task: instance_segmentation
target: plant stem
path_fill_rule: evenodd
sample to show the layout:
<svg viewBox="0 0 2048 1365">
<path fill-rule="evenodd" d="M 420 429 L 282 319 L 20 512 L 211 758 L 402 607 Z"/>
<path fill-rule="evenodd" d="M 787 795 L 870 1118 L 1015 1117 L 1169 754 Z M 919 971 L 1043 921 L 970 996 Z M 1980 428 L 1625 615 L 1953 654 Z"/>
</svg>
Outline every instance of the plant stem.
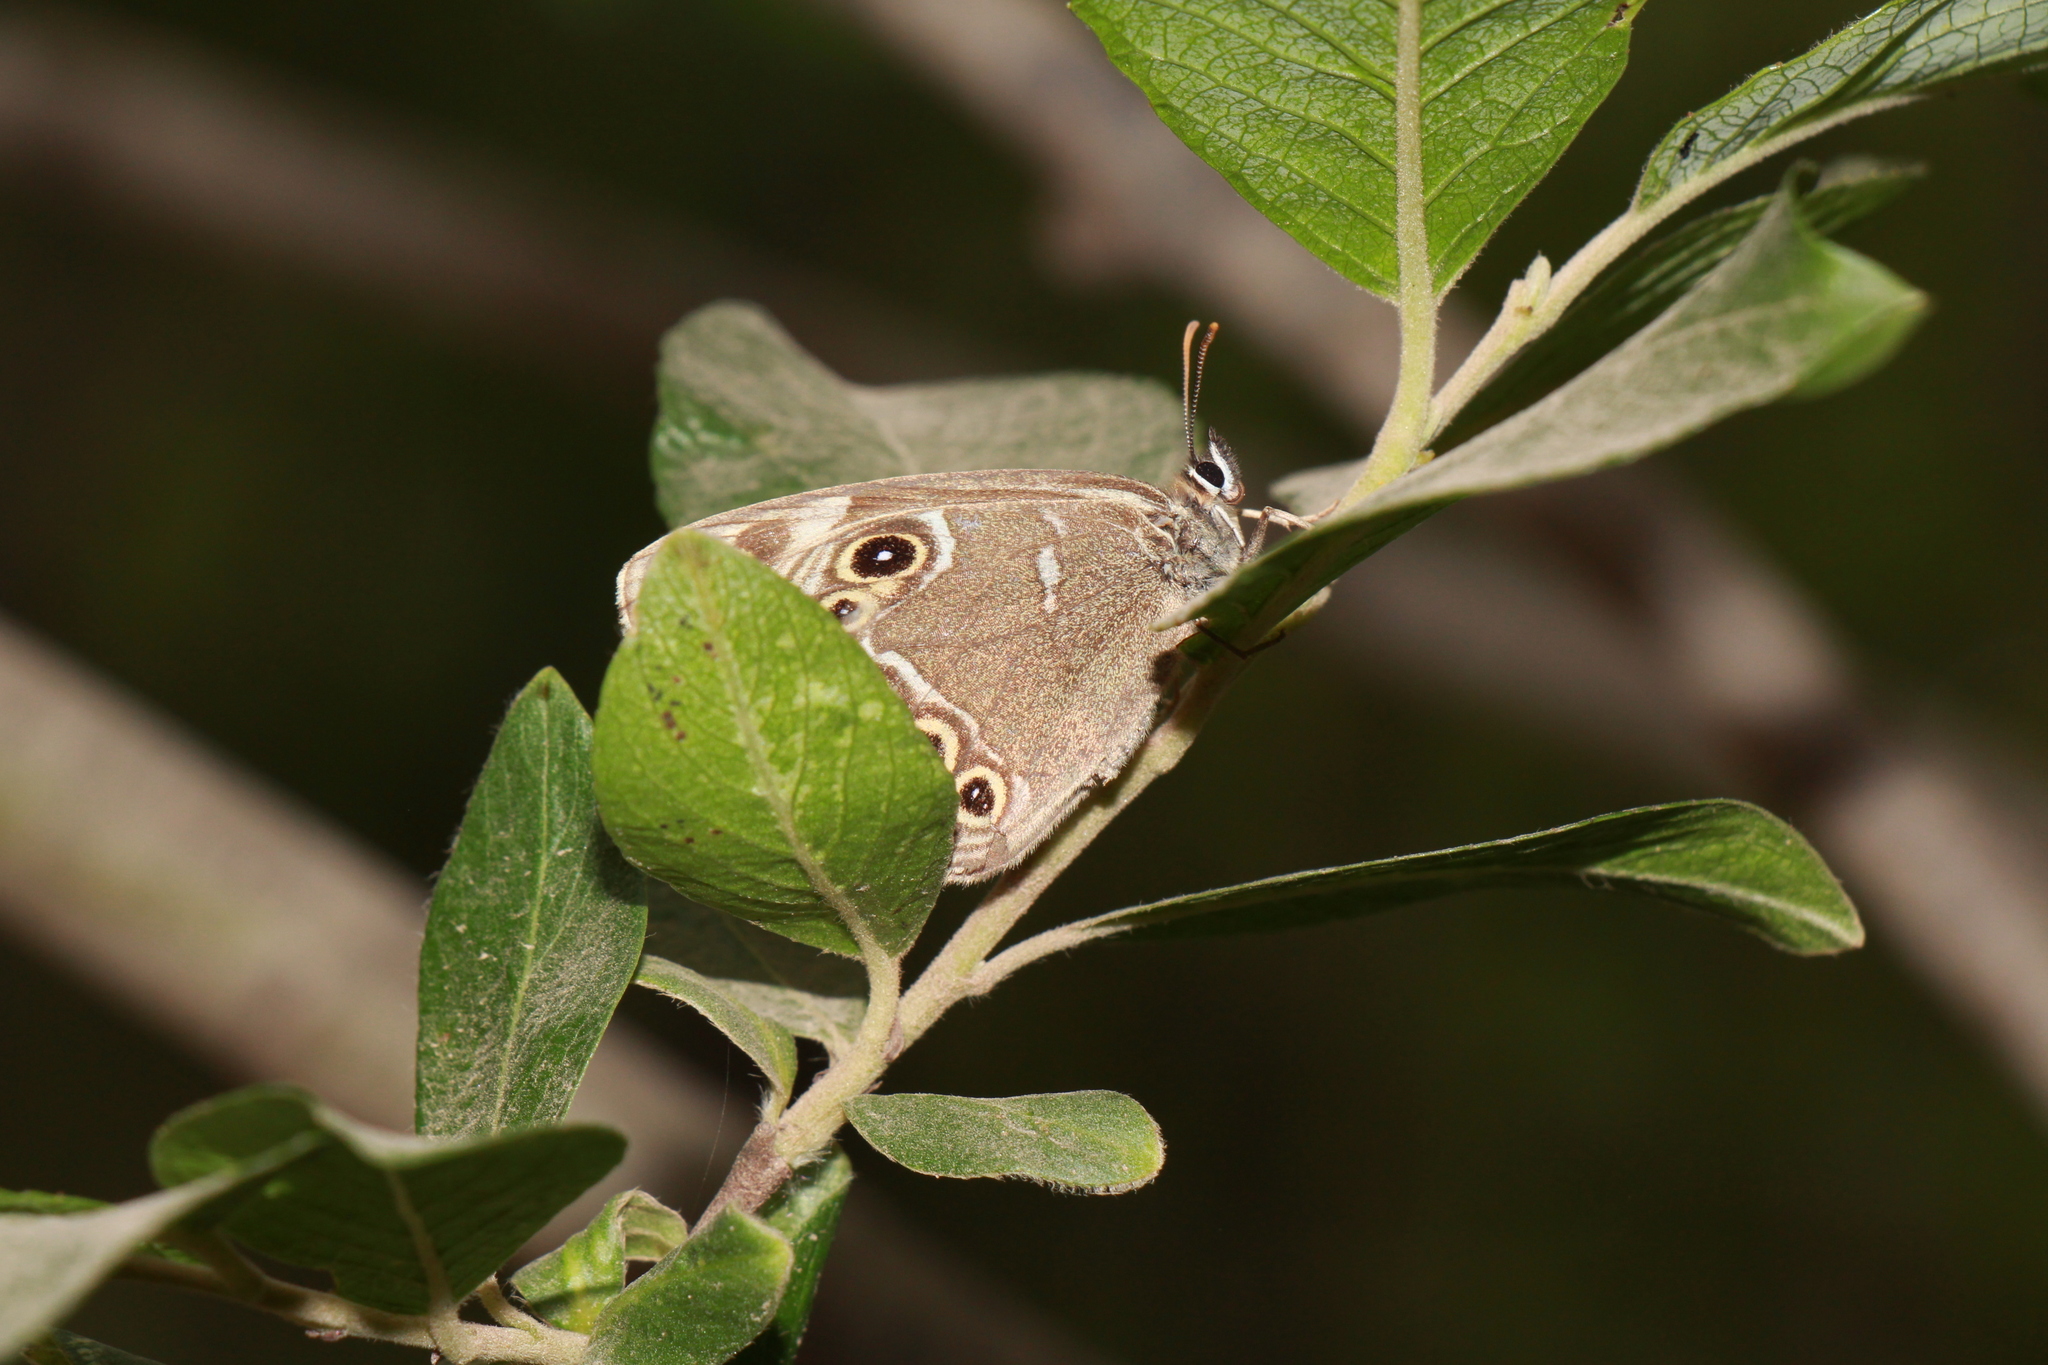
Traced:
<svg viewBox="0 0 2048 1365">
<path fill-rule="evenodd" d="M 1020 866 L 1004 876 L 965 921 L 907 993 L 901 990 L 900 964 L 866 939 L 861 940 L 873 994 L 854 1045 L 814 1080 L 777 1123 L 758 1125 L 697 1224 L 701 1229 L 728 1206 L 756 1212 L 802 1162 L 825 1148 L 845 1121 L 845 1102 L 873 1088 L 893 1061 L 955 1003 L 988 990 L 998 978 L 983 974 L 984 961 L 1038 898 L 1080 854 L 1147 786 L 1178 764 L 1223 693 L 1243 668 L 1243 656 L 1231 653 L 1205 664 L 1188 681 L 1168 718 L 1153 731 L 1115 782 L 1086 804 Z"/>
<path fill-rule="evenodd" d="M 1554 325 L 1576 299 L 1598 276 L 1674 214 L 1724 182 L 1798 143 L 1851 119 L 1914 101 L 1912 97 L 1894 97 L 1868 103 L 1763 140 L 1674 187 L 1649 204 L 1636 203 L 1587 242 L 1549 280 L 1536 299 L 1521 298 L 1512 288 L 1499 318 L 1446 383 L 1432 404 L 1422 440 L 1435 439 L 1516 353 Z M 1516 316 L 1517 307 L 1528 307 L 1527 314 Z"/>
<path fill-rule="evenodd" d="M 760 1123 L 741 1150 L 716 1194 L 699 1217 L 696 1225 L 701 1231 L 729 1206 L 754 1213 L 779 1189 L 800 1163 L 827 1146 L 845 1120 L 845 1101 L 871 1088 L 900 1049 L 899 1008 L 902 998 L 900 962 L 885 950 L 858 916 L 848 915 L 842 919 L 860 947 L 869 978 L 869 1002 L 854 1041 L 775 1121 Z"/>
<path fill-rule="evenodd" d="M 508 1365 L 573 1365 L 583 1359 L 589 1340 L 581 1334 L 559 1330 L 529 1318 L 524 1328 L 496 1327 L 457 1321 L 452 1329 L 425 1316 L 384 1313 L 326 1293 L 274 1279 L 250 1263 L 222 1239 L 206 1237 L 208 1267 L 202 1268 L 145 1256 L 132 1257 L 120 1270 L 122 1277 L 167 1284 L 232 1300 L 271 1314 L 304 1329 L 433 1350 L 456 1347 L 450 1358 L 473 1362 L 504 1362 Z M 213 1262 L 240 1263 L 226 1273 Z"/>
<path fill-rule="evenodd" d="M 1419 461 L 1429 433 L 1430 399 L 1434 384 L 1437 306 L 1428 236 L 1426 187 L 1424 183 L 1421 74 L 1423 0 L 1397 0 L 1396 30 L 1395 112 L 1396 248 L 1399 282 L 1397 298 L 1401 340 L 1397 388 L 1360 476 L 1338 505 L 1348 506 L 1411 469 Z"/>
<path fill-rule="evenodd" d="M 955 933 L 905 997 L 900 1023 L 906 1046 L 916 1040 L 953 1005 L 991 989 L 1007 972 L 988 973 L 990 955 L 1043 893 L 1132 801 L 1180 762 L 1226 690 L 1244 668 L 1244 656 L 1233 651 L 1206 664 L 1190 680 L 1166 721 L 1156 728 L 1113 784 L 1079 811 L 1017 870 L 1004 877 Z"/>
</svg>

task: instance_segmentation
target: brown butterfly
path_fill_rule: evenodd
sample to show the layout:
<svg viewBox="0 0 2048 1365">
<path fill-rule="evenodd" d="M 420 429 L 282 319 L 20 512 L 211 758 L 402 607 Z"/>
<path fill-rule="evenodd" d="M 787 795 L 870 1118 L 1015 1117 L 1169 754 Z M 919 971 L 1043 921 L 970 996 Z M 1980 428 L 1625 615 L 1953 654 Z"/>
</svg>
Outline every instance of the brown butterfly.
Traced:
<svg viewBox="0 0 2048 1365">
<path fill-rule="evenodd" d="M 735 509 L 691 524 L 764 562 L 831 611 L 882 669 L 952 774 L 960 805 L 949 881 L 965 884 L 995 875 L 1025 856 L 1095 788 L 1115 777 L 1155 724 L 1181 673 L 1178 647 L 1198 626 L 1155 627 L 1226 579 L 1264 537 L 1266 512 L 1249 547 L 1236 508 L 1245 494 L 1237 460 L 1215 432 L 1197 448 L 1194 415 L 1202 365 L 1217 325 L 1194 348 L 1198 324 L 1190 323 L 1183 342 L 1183 392 L 1188 461 L 1169 489 L 1101 472 L 1026 469 L 909 475 L 816 490 Z M 618 579 L 622 620 L 630 630 L 635 598 L 659 540 L 627 562 Z"/>
</svg>

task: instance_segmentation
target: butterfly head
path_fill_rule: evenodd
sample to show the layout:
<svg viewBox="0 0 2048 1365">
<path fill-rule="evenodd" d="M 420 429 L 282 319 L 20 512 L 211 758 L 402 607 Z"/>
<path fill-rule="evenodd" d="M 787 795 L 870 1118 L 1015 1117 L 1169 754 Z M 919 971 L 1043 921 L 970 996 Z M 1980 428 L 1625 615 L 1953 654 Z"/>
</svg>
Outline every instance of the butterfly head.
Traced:
<svg viewBox="0 0 2048 1365">
<path fill-rule="evenodd" d="M 1187 459 L 1170 493 L 1180 509 L 1182 550 L 1201 568 L 1197 576 L 1207 584 L 1228 575 L 1242 559 L 1245 544 L 1237 507 L 1246 496 L 1240 466 L 1228 443 L 1212 429 L 1206 433 L 1206 443 L 1198 445 L 1196 414 L 1206 355 L 1221 325 L 1211 322 L 1204 333 L 1199 323 L 1189 322 L 1183 340 L 1183 409 Z"/>
<path fill-rule="evenodd" d="M 1245 492 L 1241 472 L 1233 451 L 1221 435 L 1212 429 L 1207 434 L 1207 451 L 1192 455 L 1181 476 L 1181 481 L 1191 486 L 1192 492 L 1201 499 L 1225 503 L 1233 507 L 1242 502 Z"/>
</svg>

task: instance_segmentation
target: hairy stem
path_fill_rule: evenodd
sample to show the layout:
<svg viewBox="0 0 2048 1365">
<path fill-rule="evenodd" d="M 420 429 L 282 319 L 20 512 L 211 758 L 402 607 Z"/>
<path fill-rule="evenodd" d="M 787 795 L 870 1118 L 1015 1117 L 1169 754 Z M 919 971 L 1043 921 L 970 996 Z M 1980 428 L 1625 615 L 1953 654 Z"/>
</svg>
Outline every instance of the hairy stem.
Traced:
<svg viewBox="0 0 2048 1365">
<path fill-rule="evenodd" d="M 507 1365 L 573 1365 L 583 1359 L 589 1340 L 581 1334 L 559 1330 L 522 1315 L 524 1327 L 496 1327 L 457 1321 L 450 1325 L 425 1316 L 386 1313 L 347 1301 L 333 1294 L 277 1280 L 251 1264 L 222 1239 L 208 1237 L 205 1268 L 144 1256 L 133 1257 L 119 1270 L 122 1277 L 167 1284 L 228 1299 L 271 1314 L 304 1329 L 433 1350 L 453 1349 L 451 1359 L 473 1362 L 503 1362 Z"/>
<path fill-rule="evenodd" d="M 1519 350 L 1555 325 L 1578 296 L 1618 259 L 1677 212 L 1726 181 L 1794 145 L 1842 123 L 1914 101 L 1914 96 L 1899 96 L 1869 102 L 1768 138 L 1678 185 L 1647 205 L 1636 204 L 1588 241 L 1553 275 L 1539 285 L 1535 271 L 1512 289 L 1498 319 L 1431 403 L 1423 440 L 1435 438 Z"/>
<path fill-rule="evenodd" d="M 901 990 L 900 964 L 866 939 L 862 943 L 873 994 L 859 1034 L 849 1050 L 816 1078 L 776 1124 L 761 1123 L 739 1154 L 716 1196 L 698 1220 L 701 1229 L 728 1206 L 756 1212 L 804 1160 L 825 1148 L 845 1121 L 846 1101 L 873 1088 L 891 1063 L 953 1005 L 989 989 L 998 978 L 985 975 L 984 962 L 1037 899 L 1087 847 L 1148 786 L 1179 763 L 1223 693 L 1242 669 L 1244 656 L 1231 652 L 1201 667 L 1187 683 L 1167 719 L 1153 731 L 1117 780 L 1070 818 L 1053 837 L 998 882 L 907 992 Z"/>
<path fill-rule="evenodd" d="M 1233 651 L 1206 664 L 1189 682 L 1168 718 L 1147 739 L 1115 782 L 1084 807 L 1022 865 L 1002 879 L 943 948 L 905 997 L 901 1019 L 905 1046 L 913 1042 L 957 1002 L 989 991 L 1006 972 L 989 973 L 990 956 L 1033 904 L 1102 831 L 1152 783 L 1178 765 L 1244 664 L 1244 655 Z"/>
<path fill-rule="evenodd" d="M 1421 457 L 1428 436 L 1435 361 L 1437 307 L 1426 220 L 1427 199 L 1424 182 L 1421 77 L 1423 0 L 1397 0 L 1395 98 L 1396 251 L 1399 275 L 1397 298 L 1401 340 L 1397 388 L 1361 475 L 1339 503 L 1341 509 L 1412 469 Z"/>
<path fill-rule="evenodd" d="M 845 1121 L 845 1101 L 872 1088 L 900 1048 L 901 967 L 856 915 L 843 920 L 860 945 L 869 980 L 869 1002 L 854 1041 L 776 1120 L 759 1124 L 733 1163 L 717 1194 L 699 1217 L 698 1229 L 705 1228 L 728 1206 L 755 1213 L 804 1160 L 825 1148 Z"/>
</svg>

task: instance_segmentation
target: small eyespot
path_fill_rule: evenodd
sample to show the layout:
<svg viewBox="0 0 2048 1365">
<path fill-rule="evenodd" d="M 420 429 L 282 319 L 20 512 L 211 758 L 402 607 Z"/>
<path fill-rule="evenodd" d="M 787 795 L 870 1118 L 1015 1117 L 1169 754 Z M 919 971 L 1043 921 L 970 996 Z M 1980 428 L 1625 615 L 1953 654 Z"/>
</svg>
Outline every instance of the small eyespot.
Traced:
<svg viewBox="0 0 2048 1365">
<path fill-rule="evenodd" d="M 922 566 L 927 556 L 927 548 L 922 540 L 902 534 L 886 533 L 863 538 L 843 551 L 836 567 L 842 579 L 856 582 L 881 580 L 911 573 Z"/>
<path fill-rule="evenodd" d="M 960 746 L 958 733 L 949 722 L 935 715 L 927 713 L 918 715 L 915 720 L 916 727 L 928 737 L 948 771 L 952 771 L 958 761 Z"/>
<path fill-rule="evenodd" d="M 993 770 L 984 766 L 977 766 L 958 776 L 956 782 L 962 822 L 974 828 L 985 828 L 993 825 L 1000 819 L 1007 797 L 1007 788 L 1003 778 Z"/>
<path fill-rule="evenodd" d="M 865 624 L 873 614 L 878 604 L 871 594 L 859 591 L 841 591 L 824 598 L 824 605 L 841 624 L 850 630 Z"/>
<path fill-rule="evenodd" d="M 1196 463 L 1193 467 L 1195 473 L 1201 481 L 1221 492 L 1228 484 L 1224 471 L 1214 462 L 1204 460 Z"/>
</svg>

